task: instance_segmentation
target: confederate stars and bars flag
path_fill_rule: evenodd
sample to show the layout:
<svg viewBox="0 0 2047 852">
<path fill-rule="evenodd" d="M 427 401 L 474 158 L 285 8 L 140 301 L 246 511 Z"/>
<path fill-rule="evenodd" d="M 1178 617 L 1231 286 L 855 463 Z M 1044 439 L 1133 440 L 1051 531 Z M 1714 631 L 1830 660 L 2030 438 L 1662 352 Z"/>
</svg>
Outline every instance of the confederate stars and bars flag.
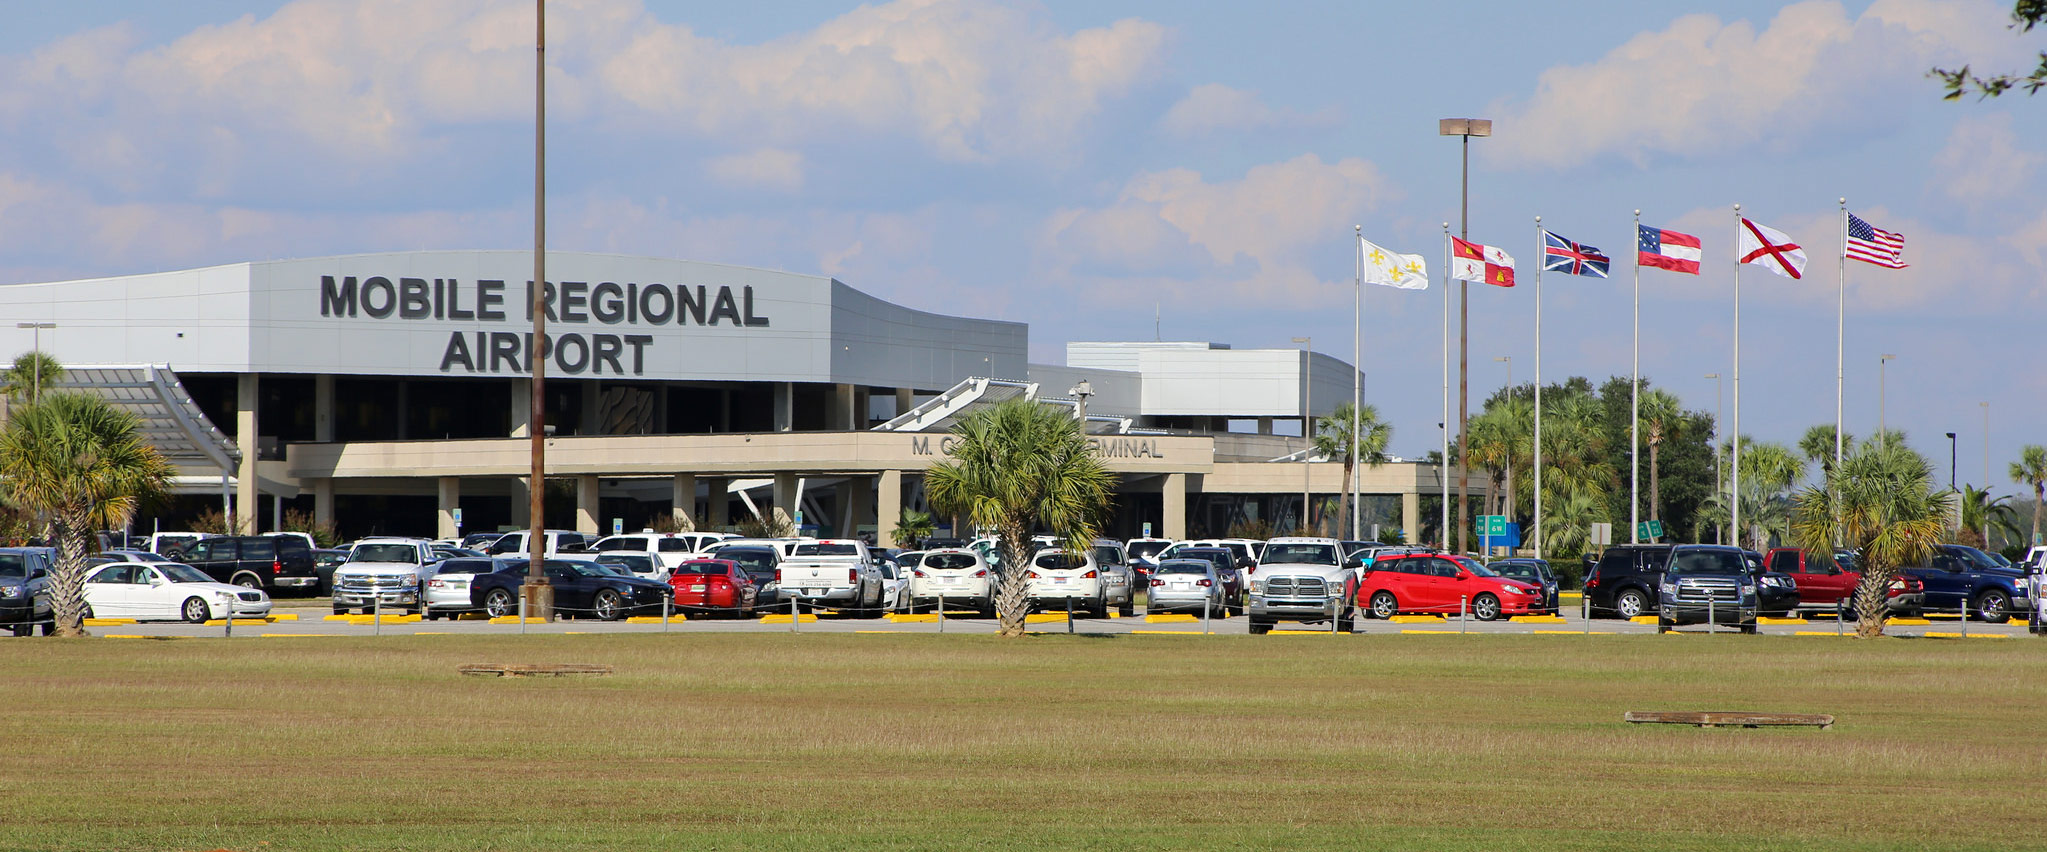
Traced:
<svg viewBox="0 0 2047 852">
<path fill-rule="evenodd" d="M 1451 278 L 1459 280 L 1479 282 L 1510 288 L 1514 286 L 1514 259 L 1497 247 L 1472 243 L 1456 237 L 1452 237 L 1453 250 L 1451 262 Z"/>
<path fill-rule="evenodd" d="M 1806 253 L 1787 234 L 1743 218 L 1741 223 L 1738 253 L 1740 263 L 1760 265 L 1773 272 L 1793 279 L 1800 279 L 1807 260 Z"/>
<path fill-rule="evenodd" d="M 1594 247 L 1577 243 L 1543 229 L 1544 245 L 1543 270 L 1590 277 L 1607 278 L 1609 273 L 1610 259 Z"/>
<path fill-rule="evenodd" d="M 1702 252 L 1701 242 L 1696 236 L 1644 226 L 1638 226 L 1638 265 L 1659 268 L 1682 273 L 1699 275 Z"/>
<path fill-rule="evenodd" d="M 1844 252 L 1845 257 L 1893 269 L 1907 268 L 1901 257 L 1905 241 L 1902 235 L 1877 228 L 1850 213 L 1848 217 L 1847 235 Z"/>
</svg>

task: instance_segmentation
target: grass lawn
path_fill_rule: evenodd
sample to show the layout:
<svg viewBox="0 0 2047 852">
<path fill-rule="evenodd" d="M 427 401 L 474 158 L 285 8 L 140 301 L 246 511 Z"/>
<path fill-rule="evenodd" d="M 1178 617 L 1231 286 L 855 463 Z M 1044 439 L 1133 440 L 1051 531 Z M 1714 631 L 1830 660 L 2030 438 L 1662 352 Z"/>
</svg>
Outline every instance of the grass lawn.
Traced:
<svg viewBox="0 0 2047 852">
<path fill-rule="evenodd" d="M 477 849 L 1686 849 L 2004 849 L 2039 835 L 2047 807 L 2047 646 L 2034 639 L 1952 641 L 1713 636 L 1042 637 L 703 634 L 194 640 L 0 640 L 0 849 L 468 850 Z M 1832 731 L 1624 725 L 1628 709 L 1724 709 L 1835 713 Z M 618 674 L 588 679 L 482 679 L 457 676 L 457 665 L 482 662 L 608 663 Z"/>
</svg>

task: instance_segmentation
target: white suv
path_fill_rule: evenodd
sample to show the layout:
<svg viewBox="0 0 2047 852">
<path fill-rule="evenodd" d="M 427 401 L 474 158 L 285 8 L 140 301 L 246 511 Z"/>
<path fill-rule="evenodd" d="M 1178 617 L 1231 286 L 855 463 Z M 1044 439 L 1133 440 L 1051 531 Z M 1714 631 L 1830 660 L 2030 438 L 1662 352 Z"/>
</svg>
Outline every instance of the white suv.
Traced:
<svg viewBox="0 0 2047 852">
<path fill-rule="evenodd" d="M 913 563 L 899 566 L 910 573 L 912 609 L 938 605 L 942 599 L 949 604 L 954 602 L 981 611 L 985 617 L 993 617 L 996 587 L 993 576 L 985 560 L 973 550 L 961 548 L 948 548 L 923 552 Z"/>
<path fill-rule="evenodd" d="M 1260 561 L 1252 573 L 1249 589 L 1249 629 L 1252 634 L 1267 634 L 1278 621 L 1326 623 L 1333 621 L 1337 632 L 1350 632 L 1354 626 L 1356 573 L 1343 557 L 1341 543 L 1333 538 L 1309 537 L 1281 537 L 1266 541 Z"/>
<path fill-rule="evenodd" d="M 1048 549 L 1040 551 L 1032 557 L 1026 572 L 1026 591 L 1031 608 L 1049 610 L 1063 610 L 1069 605 L 1093 618 L 1106 618 L 1111 603 L 1127 607 L 1131 588 L 1126 584 L 1120 586 L 1121 601 L 1113 597 L 1119 594 L 1118 587 L 1106 582 L 1092 552 L 1076 552 L 1063 549 Z"/>
</svg>

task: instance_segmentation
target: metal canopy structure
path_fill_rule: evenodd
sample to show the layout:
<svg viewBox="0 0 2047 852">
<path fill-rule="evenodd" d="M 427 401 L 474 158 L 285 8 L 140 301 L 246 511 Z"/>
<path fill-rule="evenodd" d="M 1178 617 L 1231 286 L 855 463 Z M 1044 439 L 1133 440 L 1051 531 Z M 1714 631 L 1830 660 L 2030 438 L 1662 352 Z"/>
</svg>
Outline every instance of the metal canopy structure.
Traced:
<svg viewBox="0 0 2047 852">
<path fill-rule="evenodd" d="M 945 432 L 970 412 L 1019 397 L 1034 400 L 1045 406 L 1063 407 L 1077 414 L 1078 401 L 1069 397 L 1040 397 L 1038 383 L 977 377 L 964 380 L 947 391 L 876 427 L 873 431 Z M 1131 418 L 1089 413 L 1084 431 L 1089 434 L 1166 435 L 1168 431 L 1137 428 Z"/>
<path fill-rule="evenodd" d="M 53 390 L 73 391 L 95 396 L 136 417 L 146 440 L 177 467 L 214 467 L 226 475 L 234 475 L 242 455 L 238 447 L 211 423 L 167 365 L 67 366 L 61 380 L 51 384 Z"/>
</svg>

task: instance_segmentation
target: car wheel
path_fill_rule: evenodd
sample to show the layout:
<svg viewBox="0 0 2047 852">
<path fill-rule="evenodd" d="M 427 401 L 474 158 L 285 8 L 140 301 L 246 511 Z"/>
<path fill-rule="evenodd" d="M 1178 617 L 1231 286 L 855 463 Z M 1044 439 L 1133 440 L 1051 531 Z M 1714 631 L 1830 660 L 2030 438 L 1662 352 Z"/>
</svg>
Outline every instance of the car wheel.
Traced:
<svg viewBox="0 0 2047 852">
<path fill-rule="evenodd" d="M 43 636 L 53 636 L 56 632 L 56 624 L 53 613 L 51 620 L 45 621 L 39 623 L 40 633 Z"/>
<path fill-rule="evenodd" d="M 1618 616 L 1623 619 L 1632 619 L 1643 614 L 1646 606 L 1646 600 L 1641 591 L 1634 589 L 1627 589 L 1618 594 L 1615 599 L 1614 607 Z"/>
<path fill-rule="evenodd" d="M 1398 613 L 1398 605 L 1395 597 L 1391 592 L 1381 591 L 1375 593 L 1370 600 L 1370 616 L 1379 619 L 1389 619 Z"/>
<path fill-rule="evenodd" d="M 1478 620 L 1487 622 L 1495 620 L 1501 616 L 1501 605 L 1497 597 L 1491 594 L 1480 594 L 1472 600 L 1472 613 Z"/>
<path fill-rule="evenodd" d="M 12 635 L 18 638 L 31 636 L 33 631 L 33 625 L 24 624 L 11 626 Z"/>
<path fill-rule="evenodd" d="M 592 612 L 597 619 L 605 621 L 617 621 L 623 616 L 623 603 L 620 597 L 615 591 L 609 589 L 599 590 L 593 599 Z"/>
<path fill-rule="evenodd" d="M 1107 619 L 1109 608 L 1106 598 L 1098 598 L 1087 608 L 1087 617 L 1095 619 Z"/>
<path fill-rule="evenodd" d="M 1254 617 L 1249 623 L 1249 633 L 1253 635 L 1262 635 L 1268 633 L 1272 628 L 1272 622 L 1261 620 Z"/>
<path fill-rule="evenodd" d="M 516 614 L 516 604 L 511 593 L 505 589 L 493 589 L 485 596 L 484 607 L 486 615 L 492 618 L 508 616 Z"/>
<path fill-rule="evenodd" d="M 1985 592 L 1977 598 L 1976 607 L 1980 619 L 1985 622 L 2001 624 L 2007 622 L 2010 618 L 2009 598 L 2000 590 L 1991 590 Z"/>
<path fill-rule="evenodd" d="M 192 623 L 202 624 L 210 619 L 211 614 L 210 607 L 203 598 L 195 596 L 186 599 L 181 606 L 180 612 L 185 621 Z"/>
<path fill-rule="evenodd" d="M 254 589 L 258 589 L 262 588 L 262 582 L 256 575 L 248 573 L 243 573 L 234 576 L 231 584 L 247 588 Z"/>
</svg>

